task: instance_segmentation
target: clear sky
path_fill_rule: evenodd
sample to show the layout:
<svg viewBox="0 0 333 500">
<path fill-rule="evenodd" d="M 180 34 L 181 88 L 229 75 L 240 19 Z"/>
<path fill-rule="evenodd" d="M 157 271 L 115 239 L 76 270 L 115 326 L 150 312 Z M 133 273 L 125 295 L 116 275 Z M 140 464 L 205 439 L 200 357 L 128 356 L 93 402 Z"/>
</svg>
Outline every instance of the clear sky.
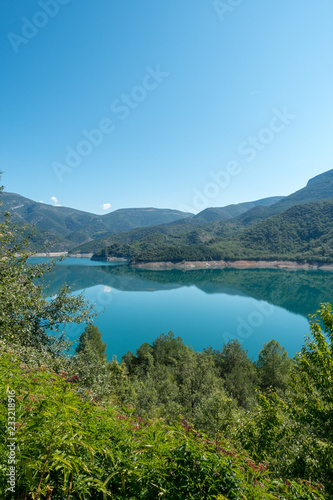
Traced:
<svg viewBox="0 0 333 500">
<path fill-rule="evenodd" d="M 0 168 L 4 173 L 2 179 L 5 189 L 35 200 L 101 213 L 120 208 L 150 206 L 198 211 L 209 206 L 220 206 L 276 195 L 286 195 L 304 186 L 309 178 L 333 168 L 332 136 L 333 114 L 333 0 L 312 1 L 308 0 L 171 0 L 167 1 L 145 0 L 38 0 L 2 2 L 0 19 L 1 57 L 1 139 Z"/>
</svg>

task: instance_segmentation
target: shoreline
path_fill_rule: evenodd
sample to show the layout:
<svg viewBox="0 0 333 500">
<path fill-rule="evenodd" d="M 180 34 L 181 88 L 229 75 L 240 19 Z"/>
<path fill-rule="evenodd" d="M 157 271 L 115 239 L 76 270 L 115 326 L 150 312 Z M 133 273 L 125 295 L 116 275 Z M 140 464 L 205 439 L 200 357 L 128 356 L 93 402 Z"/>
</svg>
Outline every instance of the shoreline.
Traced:
<svg viewBox="0 0 333 500">
<path fill-rule="evenodd" d="M 93 253 L 79 254 L 69 254 L 69 252 L 46 252 L 44 253 L 37 253 L 32 256 L 35 257 L 42 257 L 53 258 L 65 256 L 65 257 L 76 258 L 91 258 L 93 255 Z"/>
<path fill-rule="evenodd" d="M 302 263 L 294 261 L 261 261 L 239 260 L 237 261 L 187 261 L 178 263 L 164 262 L 131 263 L 130 267 L 139 269 L 156 270 L 155 271 L 173 269 L 187 270 L 210 269 L 224 269 L 228 268 L 237 269 L 268 269 L 301 270 L 314 270 L 333 271 L 333 263 L 315 263 L 317 264 Z"/>
<path fill-rule="evenodd" d="M 272 269 L 295 270 L 316 270 L 329 271 L 333 272 L 333 263 L 302 263 L 295 261 L 260 261 L 248 260 L 226 261 L 185 261 L 176 263 L 168 261 L 158 262 L 159 261 L 130 263 L 127 258 L 109 257 L 106 259 L 99 259 L 103 262 L 128 262 L 129 267 L 137 269 L 155 270 L 158 271 L 175 269 L 184 270 L 221 269 Z M 92 259 L 94 253 L 74 254 L 67 252 L 50 252 L 48 253 L 36 253 L 32 257 L 40 257 L 55 258 L 63 256 L 71 258 L 88 258 L 94 261 L 100 260 L 98 259 Z"/>
</svg>

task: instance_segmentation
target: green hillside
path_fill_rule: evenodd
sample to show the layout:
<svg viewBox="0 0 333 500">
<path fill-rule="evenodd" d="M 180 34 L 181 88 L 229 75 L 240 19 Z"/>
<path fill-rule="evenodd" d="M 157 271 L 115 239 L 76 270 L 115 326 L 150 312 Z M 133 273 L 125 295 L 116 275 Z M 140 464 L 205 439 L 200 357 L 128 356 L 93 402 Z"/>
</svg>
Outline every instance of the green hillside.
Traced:
<svg viewBox="0 0 333 500">
<path fill-rule="evenodd" d="M 30 242 L 30 249 L 42 251 L 46 243 L 51 251 L 69 251 L 73 253 L 94 253 L 105 258 L 107 247 L 110 255 L 127 257 L 139 260 L 214 260 L 224 258 L 235 258 L 239 255 L 257 256 L 266 255 L 298 255 L 298 247 L 291 245 L 287 230 L 282 237 L 285 247 L 269 236 L 266 242 L 262 231 L 268 231 L 267 235 L 272 234 L 269 225 L 257 228 L 258 223 L 296 206 L 333 198 L 333 169 L 310 180 L 306 187 L 286 197 L 275 197 L 223 207 L 209 208 L 196 215 L 169 209 L 141 208 L 120 209 L 105 215 L 97 215 L 65 207 L 58 207 L 36 202 L 12 193 L 3 193 L 3 208 L 12 212 L 14 222 L 26 226 L 26 234 L 30 226 L 34 226 L 35 233 Z M 317 250 L 312 242 L 308 250 L 303 246 L 299 250 L 305 258 L 311 257 L 330 258 L 329 242 L 319 241 Z M 262 244 L 261 248 L 254 249 L 257 235 Z M 252 225 L 256 227 L 254 236 L 246 232 Z M 313 239 L 309 232 L 308 238 Z M 245 253 L 244 244 L 247 249 Z"/>
<path fill-rule="evenodd" d="M 144 227 L 167 223 L 192 216 L 191 214 L 169 209 L 141 208 L 120 209 L 105 215 L 98 215 L 66 207 L 60 207 L 36 202 L 16 194 L 3 192 L 2 196 L 3 204 L 2 209 L 7 210 L 12 214 L 13 222 L 22 225 L 34 226 L 36 233 L 30 245 L 30 249 L 40 249 L 47 243 L 51 244 L 50 251 L 67 251 L 78 245 L 104 236 L 130 230 L 137 227 Z"/>
<path fill-rule="evenodd" d="M 281 199 L 281 197 L 272 197 L 251 202 L 247 202 L 234 205 L 229 205 L 225 207 L 216 207 L 206 209 L 193 217 L 188 217 L 162 225 L 135 229 L 118 235 L 110 234 L 106 236 L 84 244 L 74 248 L 72 251 L 80 253 L 98 252 L 107 247 L 115 243 L 128 244 L 151 237 L 156 234 L 161 234 L 183 238 L 185 232 L 189 232 L 189 237 L 190 243 L 192 238 L 192 231 L 196 231 L 202 229 L 206 231 L 215 230 L 215 224 L 221 224 L 219 228 L 223 235 L 230 235 L 237 231 L 239 227 L 243 227 L 242 223 L 236 221 L 236 223 L 232 222 L 236 216 L 243 213 L 252 208 L 260 205 L 267 206 Z M 227 222 L 223 225 L 226 220 Z"/>
<path fill-rule="evenodd" d="M 240 216 L 239 219 L 243 224 L 251 224 L 267 218 L 273 215 L 278 214 L 295 205 L 313 202 L 333 198 L 333 169 L 308 180 L 307 186 L 290 195 L 282 199 L 276 203 L 266 208 L 256 208 Z"/>
<path fill-rule="evenodd" d="M 77 247 L 74 251 L 99 253 L 104 249 L 113 245 L 132 245 L 136 242 L 147 243 L 147 249 L 152 243 L 155 247 L 160 241 L 166 246 L 172 246 L 200 244 L 205 244 L 212 239 L 221 238 L 227 238 L 235 235 L 265 219 L 283 212 L 289 208 L 301 204 L 333 198 L 333 169 L 310 180 L 306 187 L 286 197 L 267 198 L 253 202 L 219 208 L 209 208 L 191 218 L 185 218 L 180 221 L 156 227 L 137 229 L 133 231 L 125 232 L 120 235 L 111 235 Z M 207 254 L 207 249 L 196 248 L 195 254 L 198 260 L 205 260 L 202 249 L 208 258 L 214 258 L 212 253 Z M 177 250 L 177 256 L 181 257 Z"/>
<path fill-rule="evenodd" d="M 120 209 L 103 216 L 103 222 L 108 225 L 113 234 L 127 231 L 136 228 L 165 224 L 181 220 L 184 218 L 192 217 L 192 214 L 170 209 L 142 208 L 129 208 L 125 209 Z"/>
<path fill-rule="evenodd" d="M 236 217 L 257 206 L 264 206 L 264 207 L 272 205 L 284 198 L 277 196 L 262 199 L 255 201 L 229 205 L 225 207 L 214 207 L 205 209 L 194 217 L 194 220 L 199 221 L 212 222 L 218 220 L 225 220 Z"/>
<path fill-rule="evenodd" d="M 3 409 L 0 413 L 0 428 L 4 438 L 1 442 L 1 455 L 8 460 L 8 446 L 12 444 L 6 432 L 8 423 L 5 419 L 5 403 L 16 409 L 18 424 L 12 433 L 20 444 L 16 449 L 18 466 L 15 471 L 15 497 L 8 490 L 9 473 L 4 466 L 0 471 L 0 493 L 2 499 L 19 498 L 26 500 L 32 498 L 61 500 L 72 498 L 155 500 L 159 498 L 174 500 L 237 500 L 246 499 L 325 500 L 324 486 L 317 483 L 323 479 L 318 473 L 312 482 L 302 478 L 300 472 L 275 470 L 274 451 L 269 457 L 270 461 L 253 458 L 241 446 L 240 439 L 232 443 L 221 434 L 214 439 L 196 429 L 183 418 L 176 423 L 168 423 L 165 418 L 141 418 L 132 405 L 121 403 L 114 394 L 114 389 L 120 387 L 122 377 L 129 381 L 131 377 L 116 363 L 95 365 L 96 375 L 103 384 L 103 396 L 98 398 L 89 383 L 73 373 L 75 362 L 67 365 L 65 371 L 42 365 L 43 357 L 37 365 L 22 360 L 18 350 L 0 343 L 0 388 L 3 395 Z M 220 401 L 219 418 L 226 417 L 233 404 L 232 399 L 215 389 Z M 255 432 L 260 433 L 260 427 L 253 416 L 245 424 L 255 426 Z M 269 420 L 264 422 L 264 432 L 272 433 Z M 296 434 L 291 423 L 289 432 Z M 233 425 L 229 422 L 224 422 L 224 427 Z M 302 476 L 309 477 L 308 469 Z"/>
<path fill-rule="evenodd" d="M 211 229 L 207 231 L 200 229 L 174 236 L 163 234 L 153 234 L 139 241 L 135 241 L 131 244 L 113 243 L 110 247 L 95 255 L 96 259 L 110 256 L 125 257 L 137 262 L 162 261 L 178 262 L 184 260 L 229 260 L 248 259 L 313 261 L 324 262 L 333 262 L 333 200 L 329 200 L 294 206 L 282 213 L 271 217 L 249 228 L 234 236 L 221 237 Z"/>
</svg>

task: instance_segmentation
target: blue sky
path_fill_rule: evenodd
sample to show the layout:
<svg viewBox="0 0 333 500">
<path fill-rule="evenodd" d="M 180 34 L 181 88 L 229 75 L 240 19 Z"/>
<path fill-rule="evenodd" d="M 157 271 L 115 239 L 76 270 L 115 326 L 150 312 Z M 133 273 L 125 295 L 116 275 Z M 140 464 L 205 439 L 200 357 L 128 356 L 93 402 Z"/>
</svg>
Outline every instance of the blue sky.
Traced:
<svg viewBox="0 0 333 500">
<path fill-rule="evenodd" d="M 150 206 L 198 211 L 209 206 L 219 206 L 271 196 L 288 194 L 304 186 L 308 179 L 333 167 L 331 141 L 333 117 L 333 38 L 332 31 L 333 5 L 332 1 L 248 0 L 184 0 L 156 1 L 64 0 L 16 1 L 3 4 L 0 19 L 1 53 L 1 140 L 0 165 L 6 190 L 18 193 L 32 199 L 99 213 L 120 208 Z"/>
</svg>

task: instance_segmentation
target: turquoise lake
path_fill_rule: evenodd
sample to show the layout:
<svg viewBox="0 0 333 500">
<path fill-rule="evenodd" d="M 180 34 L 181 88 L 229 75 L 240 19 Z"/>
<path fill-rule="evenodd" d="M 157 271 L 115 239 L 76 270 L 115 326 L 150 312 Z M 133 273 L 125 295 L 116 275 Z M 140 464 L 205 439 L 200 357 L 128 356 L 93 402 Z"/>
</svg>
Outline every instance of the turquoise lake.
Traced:
<svg viewBox="0 0 333 500">
<path fill-rule="evenodd" d="M 291 357 L 302 348 L 305 334 L 309 333 L 308 315 L 315 312 L 321 302 L 333 302 L 333 273 L 320 271 L 246 270 L 227 269 L 182 271 L 178 270 L 158 271 L 137 270 L 124 265 L 92 261 L 85 259 L 67 258 L 57 264 L 51 274 L 47 292 L 49 296 L 56 295 L 64 282 L 71 286 L 74 293 L 84 292 L 85 297 L 95 304 L 99 313 L 94 322 L 102 333 L 103 340 L 107 342 L 109 360 L 115 354 L 118 360 L 129 350 L 133 352 L 144 342 L 150 342 L 163 333 L 172 332 L 183 339 L 184 343 L 199 351 L 208 346 L 218 349 L 231 338 L 237 338 L 252 358 L 256 359 L 263 344 L 275 338 L 288 352 Z M 81 324 L 67 328 L 67 335 L 72 340 L 78 339 L 84 328 Z M 33 264 L 47 259 L 33 258 Z"/>
</svg>

